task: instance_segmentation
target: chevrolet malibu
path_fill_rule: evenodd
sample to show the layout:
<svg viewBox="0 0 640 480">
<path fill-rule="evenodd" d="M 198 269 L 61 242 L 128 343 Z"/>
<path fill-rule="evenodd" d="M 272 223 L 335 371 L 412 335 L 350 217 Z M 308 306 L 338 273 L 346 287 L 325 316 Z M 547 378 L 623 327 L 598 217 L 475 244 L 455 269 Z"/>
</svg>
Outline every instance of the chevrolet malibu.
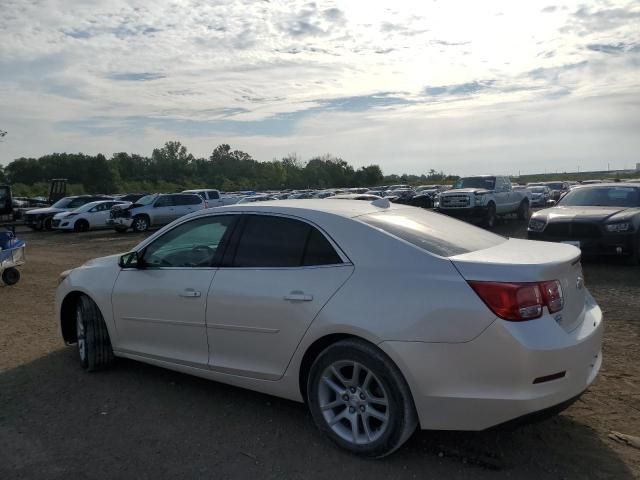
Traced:
<svg viewBox="0 0 640 480">
<path fill-rule="evenodd" d="M 81 366 L 90 371 L 107 367 L 119 356 L 306 403 L 318 428 L 339 446 L 363 456 L 385 456 L 400 447 L 416 429 L 479 430 L 533 416 L 561 411 L 594 381 L 601 364 L 602 312 L 584 286 L 579 249 L 569 245 L 508 239 L 445 216 L 379 199 L 372 202 L 341 200 L 290 200 L 237 205 L 199 211 L 175 221 L 137 245 L 130 253 L 96 259 L 61 275 L 56 300 L 62 336 L 67 344 L 76 344 Z"/>
</svg>

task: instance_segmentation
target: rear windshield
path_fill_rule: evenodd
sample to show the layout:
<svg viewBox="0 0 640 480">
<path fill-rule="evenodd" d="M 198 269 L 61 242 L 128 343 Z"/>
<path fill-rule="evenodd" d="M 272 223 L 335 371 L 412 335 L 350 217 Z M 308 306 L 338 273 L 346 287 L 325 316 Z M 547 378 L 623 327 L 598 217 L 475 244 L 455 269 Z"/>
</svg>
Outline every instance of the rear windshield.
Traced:
<svg viewBox="0 0 640 480">
<path fill-rule="evenodd" d="M 369 225 L 380 229 L 412 244 L 430 253 L 444 257 L 448 257 L 458 255 L 488 248 L 501 244 L 508 239 L 466 223 L 447 216 L 415 208 L 360 216 L 358 219 Z"/>
</svg>

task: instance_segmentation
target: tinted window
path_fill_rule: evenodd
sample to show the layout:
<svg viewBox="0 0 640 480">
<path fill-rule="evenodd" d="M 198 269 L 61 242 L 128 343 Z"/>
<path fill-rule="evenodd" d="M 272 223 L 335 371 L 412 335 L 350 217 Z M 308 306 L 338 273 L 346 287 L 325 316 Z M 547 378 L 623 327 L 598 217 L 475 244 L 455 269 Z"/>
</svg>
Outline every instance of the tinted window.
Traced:
<svg viewBox="0 0 640 480">
<path fill-rule="evenodd" d="M 181 198 L 182 205 L 198 205 L 202 204 L 202 201 L 198 196 L 194 195 L 182 195 Z"/>
<path fill-rule="evenodd" d="M 74 199 L 73 199 L 68 203 L 67 208 L 76 208 L 86 204 L 87 203 L 93 199 L 87 198 L 76 198 Z"/>
<path fill-rule="evenodd" d="M 155 206 L 156 207 L 165 207 L 172 206 L 174 205 L 174 201 L 172 197 L 170 196 L 162 196 L 156 201 Z"/>
<path fill-rule="evenodd" d="M 250 215 L 246 217 L 246 222 L 238 244 L 233 265 L 237 267 L 293 267 L 342 263 L 341 260 L 325 237 L 315 228 L 304 222 L 281 217 L 261 215 Z"/>
<path fill-rule="evenodd" d="M 308 237 L 303 259 L 303 266 L 323 265 L 338 264 L 343 262 L 327 239 L 315 228 L 311 227 Z"/>
<path fill-rule="evenodd" d="M 219 216 L 202 218 L 185 223 L 171 230 L 146 247 L 143 257 L 146 264 L 151 267 L 208 267 L 212 266 L 219 246 L 222 242 L 224 235 L 236 216 L 232 215 L 221 215 Z"/>
<path fill-rule="evenodd" d="M 400 238 L 431 253 L 442 256 L 447 257 L 484 249 L 506 242 L 505 238 L 482 229 L 440 214 L 429 212 L 417 209 L 395 211 L 361 216 L 357 218 L 370 225 Z"/>
<path fill-rule="evenodd" d="M 219 193 L 216 191 L 210 191 L 209 194 L 209 198 L 212 199 L 216 199 L 216 200 L 220 198 Z"/>
</svg>

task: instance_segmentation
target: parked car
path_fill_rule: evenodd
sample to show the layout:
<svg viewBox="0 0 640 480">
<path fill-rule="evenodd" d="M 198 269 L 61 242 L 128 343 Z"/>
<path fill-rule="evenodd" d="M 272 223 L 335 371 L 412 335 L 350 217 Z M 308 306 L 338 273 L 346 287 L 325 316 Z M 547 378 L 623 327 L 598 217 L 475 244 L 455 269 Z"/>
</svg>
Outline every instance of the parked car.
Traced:
<svg viewBox="0 0 640 480">
<path fill-rule="evenodd" d="M 144 196 L 148 195 L 148 193 L 129 193 L 127 194 L 122 194 L 114 195 L 113 198 L 120 201 L 134 203 Z"/>
<path fill-rule="evenodd" d="M 343 194 L 338 194 L 333 196 L 327 197 L 328 199 L 347 200 L 363 200 L 371 202 L 372 201 L 381 199 L 382 197 L 366 193 L 347 193 Z"/>
<path fill-rule="evenodd" d="M 143 232 L 152 227 L 165 225 L 189 213 L 205 208 L 205 201 L 200 195 L 189 193 L 181 193 L 177 194 L 153 194 L 143 197 L 135 203 L 125 206 L 113 206 L 107 224 L 119 232 L 125 232 L 130 228 L 135 232 Z"/>
<path fill-rule="evenodd" d="M 579 247 L 587 255 L 626 255 L 632 264 L 640 264 L 640 185 L 617 183 L 602 183 L 574 188 L 561 199 L 555 207 L 539 211 L 532 215 L 528 227 L 528 237 L 532 239 L 569 243 Z"/>
<path fill-rule="evenodd" d="M 466 223 L 422 209 L 377 201 L 325 200 L 286 200 L 208 209 L 184 217 L 146 239 L 127 254 L 95 259 L 78 268 L 62 273 L 56 295 L 56 309 L 64 342 L 76 345 L 81 366 L 91 371 L 109 366 L 115 357 L 124 357 L 306 403 L 316 424 L 332 441 L 356 454 L 378 457 L 394 452 L 416 429 L 481 430 L 537 412 L 559 411 L 574 400 L 593 382 L 601 366 L 602 312 L 584 285 L 579 250 L 573 246 L 504 238 Z"/>
<path fill-rule="evenodd" d="M 65 211 L 54 215 L 52 222 L 53 229 L 64 231 L 68 231 L 83 232 L 95 229 L 108 228 L 111 226 L 106 223 L 110 218 L 110 214 L 112 206 L 126 206 L 131 202 L 111 200 L 100 200 L 102 201 L 91 202 L 71 211 Z"/>
<path fill-rule="evenodd" d="M 236 204 L 243 204 L 259 202 L 267 201 L 272 200 L 276 200 L 276 198 L 272 196 L 268 195 L 254 195 L 250 196 L 244 197 L 237 201 Z"/>
<path fill-rule="evenodd" d="M 471 221 L 477 223 L 481 223 L 490 228 L 494 227 L 498 215 L 502 215 L 515 213 L 522 220 L 528 219 L 530 206 L 528 197 L 524 192 L 512 190 L 511 183 L 509 177 L 490 175 L 481 176 L 465 177 L 458 179 L 452 189 L 441 193 L 436 198 L 435 207 L 438 212 Z"/>
<path fill-rule="evenodd" d="M 546 207 L 548 202 L 551 198 L 551 193 L 549 187 L 545 185 L 541 186 L 537 186 L 527 187 L 531 194 L 530 202 L 532 207 Z"/>
<path fill-rule="evenodd" d="M 226 205 L 233 204 L 237 202 L 237 198 L 230 196 L 222 196 L 219 190 L 211 189 L 194 189 L 192 190 L 186 190 L 180 193 L 189 193 L 196 194 L 202 197 L 205 201 L 205 208 L 211 208 Z"/>
<path fill-rule="evenodd" d="M 104 195 L 82 195 L 78 196 L 71 196 L 62 198 L 49 207 L 33 209 L 25 212 L 23 216 L 25 224 L 34 230 L 51 230 L 53 227 L 53 217 L 57 214 L 66 211 L 70 211 L 91 202 L 105 200 L 111 200 L 114 198 Z"/>
<path fill-rule="evenodd" d="M 550 199 L 556 201 L 560 200 L 560 197 L 570 190 L 570 185 L 566 182 L 546 182 L 545 185 L 549 188 L 550 192 Z"/>
</svg>

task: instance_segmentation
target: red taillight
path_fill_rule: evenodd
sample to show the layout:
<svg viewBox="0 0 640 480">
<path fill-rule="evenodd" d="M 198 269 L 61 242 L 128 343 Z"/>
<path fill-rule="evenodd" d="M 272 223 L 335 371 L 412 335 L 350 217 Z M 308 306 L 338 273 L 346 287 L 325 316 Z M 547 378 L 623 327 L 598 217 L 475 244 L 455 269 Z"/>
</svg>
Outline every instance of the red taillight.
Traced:
<svg viewBox="0 0 640 480">
<path fill-rule="evenodd" d="M 542 293 L 550 313 L 554 313 L 560 311 L 564 305 L 564 301 L 562 289 L 560 282 L 557 280 L 552 280 L 554 281 L 542 282 L 541 287 Z"/>
<path fill-rule="evenodd" d="M 542 315 L 544 306 L 548 307 L 550 314 L 559 311 L 563 306 L 562 290 L 558 280 L 539 283 L 513 283 L 468 281 L 470 285 L 489 308 L 500 318 L 512 321 L 522 321 L 538 318 Z"/>
</svg>

